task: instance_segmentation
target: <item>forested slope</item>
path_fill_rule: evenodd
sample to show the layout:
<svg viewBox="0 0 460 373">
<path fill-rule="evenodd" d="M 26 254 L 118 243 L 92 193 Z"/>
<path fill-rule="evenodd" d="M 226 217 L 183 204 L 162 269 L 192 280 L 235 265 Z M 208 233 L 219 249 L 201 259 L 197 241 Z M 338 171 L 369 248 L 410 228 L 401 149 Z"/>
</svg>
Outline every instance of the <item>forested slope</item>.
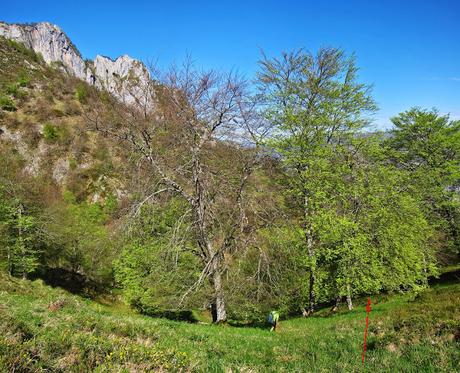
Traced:
<svg viewBox="0 0 460 373">
<path fill-rule="evenodd" d="M 351 312 L 354 298 L 379 294 L 416 293 L 429 288 L 428 278 L 437 276 L 444 266 L 459 263 L 459 173 L 460 123 L 434 110 L 411 108 L 392 119 L 394 126 L 388 135 L 368 130 L 377 107 L 370 86 L 360 83 L 356 59 L 338 48 L 322 48 L 315 53 L 304 50 L 293 51 L 274 58 L 264 56 L 260 63 L 257 88 L 236 74 L 199 70 L 190 61 L 181 69 L 171 69 L 148 83 L 139 100 L 126 105 L 111 94 L 70 76 L 57 61 L 47 65 L 41 57 L 21 44 L 1 38 L 0 43 L 0 264 L 2 271 L 17 278 L 40 279 L 92 297 L 102 293 L 118 293 L 127 305 L 147 315 L 190 319 L 195 312 L 211 312 L 214 322 L 261 322 L 272 308 L 280 311 L 283 316 L 313 315 L 319 305 L 346 303 Z"/>
</svg>

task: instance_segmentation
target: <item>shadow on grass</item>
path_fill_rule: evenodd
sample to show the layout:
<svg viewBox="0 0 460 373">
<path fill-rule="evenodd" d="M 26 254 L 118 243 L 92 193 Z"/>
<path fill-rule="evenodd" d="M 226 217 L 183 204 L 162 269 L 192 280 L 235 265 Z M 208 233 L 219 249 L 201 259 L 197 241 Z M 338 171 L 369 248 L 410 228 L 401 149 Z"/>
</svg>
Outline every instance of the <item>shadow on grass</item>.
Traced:
<svg viewBox="0 0 460 373">
<path fill-rule="evenodd" d="M 456 268 L 456 269 L 442 273 L 438 278 L 431 277 L 429 280 L 429 284 L 432 285 L 442 285 L 460 283 L 460 269 Z"/>
<path fill-rule="evenodd" d="M 133 307 L 139 311 L 142 315 L 158 318 L 162 318 L 174 321 L 181 321 L 191 323 L 198 323 L 199 320 L 197 319 L 191 310 L 174 310 L 160 309 L 156 307 L 151 306 L 142 304 L 132 304 Z"/>
<path fill-rule="evenodd" d="M 89 298 L 93 298 L 97 296 L 109 292 L 109 285 L 98 282 L 87 277 L 79 273 L 62 268 L 55 268 L 47 267 L 41 269 L 30 276 L 32 280 L 39 279 L 43 280 L 45 284 L 54 287 L 59 287 L 73 294 Z"/>
<path fill-rule="evenodd" d="M 267 323 L 269 322 L 257 321 L 244 321 L 246 322 L 235 320 L 228 320 L 228 325 L 239 328 L 255 328 L 265 330 L 270 330 L 271 326 Z M 282 322 L 283 320 L 279 321 Z"/>
</svg>

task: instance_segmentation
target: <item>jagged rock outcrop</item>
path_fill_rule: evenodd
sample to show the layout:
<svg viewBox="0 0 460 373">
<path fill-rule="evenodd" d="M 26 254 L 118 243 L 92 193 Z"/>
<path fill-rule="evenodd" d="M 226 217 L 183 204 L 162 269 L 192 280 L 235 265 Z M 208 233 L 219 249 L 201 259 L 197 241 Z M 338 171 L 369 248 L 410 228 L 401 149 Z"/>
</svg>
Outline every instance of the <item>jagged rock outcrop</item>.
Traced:
<svg viewBox="0 0 460 373">
<path fill-rule="evenodd" d="M 32 24 L 10 24 L 0 21 L 0 36 L 19 42 L 41 54 L 46 63 L 60 62 L 68 73 L 108 91 L 120 100 L 128 104 L 137 104 L 146 109 L 152 105 L 151 95 L 147 94 L 152 83 L 149 71 L 143 63 L 126 55 L 119 57 L 115 60 L 102 56 L 96 56 L 95 60 L 85 62 L 77 49 L 64 32 L 57 26 L 47 22 Z"/>
<path fill-rule="evenodd" d="M 70 40 L 59 27 L 46 22 L 28 25 L 14 24 L 9 24 L 0 22 L 0 36 L 22 43 L 27 47 L 42 55 L 46 63 L 57 62 L 61 62 L 68 72 L 81 79 L 86 79 L 86 68 L 85 63 L 80 54 Z"/>
<path fill-rule="evenodd" d="M 144 107 L 147 103 L 146 100 L 152 96 L 148 93 L 152 83 L 149 72 L 143 63 L 126 55 L 121 56 L 114 60 L 103 56 L 97 55 L 92 65 L 88 72 L 87 81 L 95 85 L 100 88 L 104 88 L 122 101 L 128 104 L 136 103 Z"/>
</svg>

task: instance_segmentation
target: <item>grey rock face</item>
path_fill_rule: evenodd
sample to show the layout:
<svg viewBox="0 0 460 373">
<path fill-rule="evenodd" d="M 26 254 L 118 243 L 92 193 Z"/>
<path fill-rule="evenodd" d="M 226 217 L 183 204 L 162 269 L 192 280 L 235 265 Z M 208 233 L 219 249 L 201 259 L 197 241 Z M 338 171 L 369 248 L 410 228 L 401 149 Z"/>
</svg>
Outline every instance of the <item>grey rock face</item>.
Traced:
<svg viewBox="0 0 460 373">
<path fill-rule="evenodd" d="M 8 24 L 0 21 L 0 36 L 19 42 L 41 54 L 47 63 L 56 62 L 62 63 L 68 73 L 108 91 L 121 101 L 130 104 L 136 104 L 145 109 L 151 107 L 152 101 L 150 93 L 152 82 L 147 68 L 143 63 L 126 55 L 119 57 L 115 60 L 98 55 L 92 63 L 86 64 L 81 55 L 68 37 L 58 26 L 45 22 L 28 25 L 16 24 Z"/>
<path fill-rule="evenodd" d="M 88 72 L 87 81 L 95 85 L 100 88 L 104 88 L 120 100 L 128 104 L 136 104 L 143 107 L 148 104 L 146 100 L 150 95 L 150 91 L 152 83 L 149 72 L 143 63 L 134 59 L 127 55 L 120 56 L 115 60 L 103 56 L 97 55 L 93 63 L 93 67 Z"/>
<path fill-rule="evenodd" d="M 68 71 L 80 79 L 85 79 L 86 75 L 85 71 L 86 69 L 85 64 L 79 52 L 73 45 L 71 41 L 59 27 L 46 22 L 29 25 L 7 24 L 0 21 L 0 35 L 18 42 L 22 42 L 25 46 L 32 49 L 36 52 L 41 54 L 46 63 L 57 62 L 61 62 Z"/>
</svg>

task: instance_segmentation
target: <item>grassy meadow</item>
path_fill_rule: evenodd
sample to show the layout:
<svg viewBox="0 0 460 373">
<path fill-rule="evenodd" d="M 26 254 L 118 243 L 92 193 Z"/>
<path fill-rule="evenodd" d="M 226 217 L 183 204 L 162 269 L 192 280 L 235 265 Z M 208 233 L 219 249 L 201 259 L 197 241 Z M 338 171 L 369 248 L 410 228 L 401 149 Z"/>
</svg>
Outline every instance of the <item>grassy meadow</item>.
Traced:
<svg viewBox="0 0 460 373">
<path fill-rule="evenodd" d="M 321 310 L 315 317 L 281 320 L 279 332 L 270 333 L 267 327 L 251 327 L 219 326 L 202 323 L 193 324 L 143 316 L 135 313 L 120 303 L 104 304 L 72 295 L 61 289 L 49 287 L 39 280 L 31 282 L 0 275 L 0 372 L 137 372 L 160 371 L 257 372 L 278 372 L 282 371 L 315 372 L 452 372 L 460 370 L 460 284 L 451 283 L 438 285 L 417 295 L 407 294 L 381 296 L 373 298 L 373 308 L 370 316 L 367 357 L 364 368 L 360 362 L 365 318 L 364 299 L 350 313 L 344 309 L 333 315 L 328 309 Z"/>
</svg>

